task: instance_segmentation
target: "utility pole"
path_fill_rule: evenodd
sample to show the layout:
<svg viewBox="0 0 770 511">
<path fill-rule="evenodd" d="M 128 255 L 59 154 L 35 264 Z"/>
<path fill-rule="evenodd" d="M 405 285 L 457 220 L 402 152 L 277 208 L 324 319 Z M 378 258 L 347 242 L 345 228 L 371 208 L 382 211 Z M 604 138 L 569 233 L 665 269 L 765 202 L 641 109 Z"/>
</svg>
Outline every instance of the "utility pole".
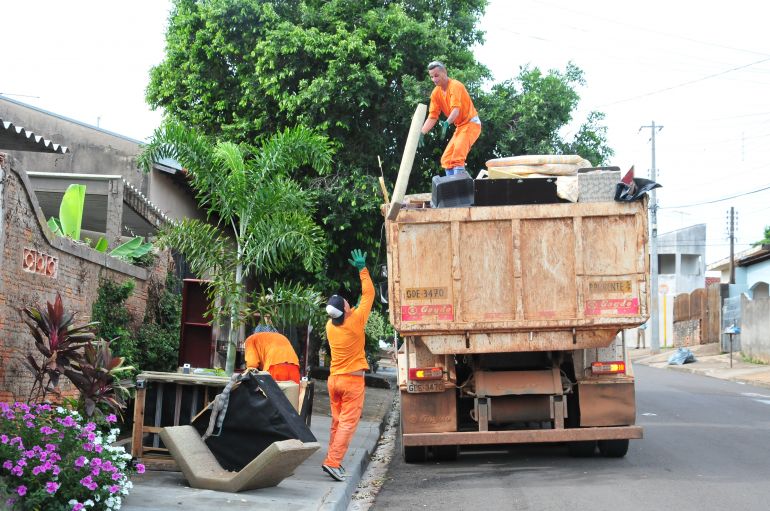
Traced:
<svg viewBox="0 0 770 511">
<path fill-rule="evenodd" d="M 651 336 L 650 343 L 651 353 L 655 354 L 660 352 L 659 325 L 659 305 L 658 286 L 659 272 L 658 268 L 657 225 L 657 207 L 656 191 L 654 188 L 651 192 L 650 219 L 651 228 L 650 251 L 650 272 L 651 290 L 650 288 L 651 308 L 650 328 Z M 652 181 L 656 181 L 656 158 L 655 137 L 657 132 L 661 130 L 664 126 L 657 126 L 653 120 L 650 125 L 640 127 L 640 130 L 647 128 L 651 129 L 651 141 L 652 153 L 650 177 Z"/>
<path fill-rule="evenodd" d="M 734 207 L 730 207 L 729 232 L 730 251 L 729 272 L 729 284 L 735 284 L 735 275 L 734 252 L 735 228 L 735 216 Z"/>
</svg>

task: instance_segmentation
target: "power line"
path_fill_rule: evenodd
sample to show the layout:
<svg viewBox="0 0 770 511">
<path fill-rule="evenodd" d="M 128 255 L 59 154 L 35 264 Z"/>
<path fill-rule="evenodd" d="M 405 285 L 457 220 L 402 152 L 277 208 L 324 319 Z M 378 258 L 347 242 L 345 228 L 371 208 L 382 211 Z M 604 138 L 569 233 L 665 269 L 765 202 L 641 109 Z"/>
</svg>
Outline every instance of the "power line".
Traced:
<svg viewBox="0 0 770 511">
<path fill-rule="evenodd" d="M 597 106 L 597 108 L 601 108 L 618 104 L 666 92 L 671 90 L 687 86 L 703 81 L 730 73 L 739 70 L 766 62 L 770 61 L 770 57 L 764 59 L 740 66 L 735 67 L 727 70 L 709 75 L 693 80 L 668 87 L 654 91 L 616 101 Z"/>
<path fill-rule="evenodd" d="M 769 53 L 749 50 L 691 38 L 677 34 L 673 34 L 635 25 L 614 19 L 593 14 L 589 14 L 565 7 L 555 5 L 539 0 L 534 0 L 534 2 L 556 9 L 572 12 L 572 13 L 591 18 L 610 22 L 615 25 L 623 25 L 638 30 L 657 34 L 672 38 L 684 40 L 703 45 L 711 46 L 741 52 L 767 56 Z"/>
<path fill-rule="evenodd" d="M 755 190 L 738 194 L 731 196 L 718 199 L 691 204 L 685 205 L 675 206 L 671 206 L 659 207 L 662 209 L 678 209 L 697 206 L 711 204 L 728 200 L 743 196 L 749 195 L 770 189 L 770 185 L 765 186 L 765 187 Z"/>
</svg>

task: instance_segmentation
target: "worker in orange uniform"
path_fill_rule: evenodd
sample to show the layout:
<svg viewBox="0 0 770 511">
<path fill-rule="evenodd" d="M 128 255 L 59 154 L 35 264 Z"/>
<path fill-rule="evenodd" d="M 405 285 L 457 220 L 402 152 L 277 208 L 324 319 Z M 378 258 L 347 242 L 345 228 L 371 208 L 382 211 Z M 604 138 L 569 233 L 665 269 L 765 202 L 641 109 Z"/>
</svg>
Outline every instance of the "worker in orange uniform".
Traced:
<svg viewBox="0 0 770 511">
<path fill-rule="evenodd" d="M 446 131 L 450 124 L 454 124 L 456 129 L 441 158 L 441 165 L 445 170 L 446 175 L 452 175 L 465 171 L 466 158 L 472 146 L 478 138 L 481 132 L 481 124 L 478 114 L 464 85 L 456 79 L 449 79 L 445 65 L 439 61 L 434 61 L 428 64 L 428 72 L 435 86 L 431 94 L 428 116 L 421 129 L 419 146 L 424 145 L 424 136 L 439 122 L 442 127 L 442 138 L 446 137 Z M 447 117 L 445 121 L 438 121 L 440 112 Z"/>
<path fill-rule="evenodd" d="M 345 476 L 344 469 L 341 464 L 362 414 L 365 390 L 364 372 L 369 369 L 365 354 L 365 327 L 374 301 L 375 293 L 373 284 L 366 266 L 366 254 L 358 250 L 353 250 L 349 262 L 358 269 L 361 282 L 362 292 L 360 304 L 352 309 L 346 299 L 338 295 L 331 296 L 326 307 L 326 312 L 330 318 L 326 325 L 326 331 L 331 353 L 330 373 L 327 383 L 332 415 L 332 420 L 328 452 L 322 466 L 323 470 L 337 481 L 343 481 Z"/>
<path fill-rule="evenodd" d="M 292 381 L 300 383 L 299 360 L 289 340 L 269 325 L 261 325 L 256 328 L 254 333 L 245 340 L 245 356 L 247 368 L 256 368 L 262 371 L 267 370 L 276 381 Z"/>
</svg>

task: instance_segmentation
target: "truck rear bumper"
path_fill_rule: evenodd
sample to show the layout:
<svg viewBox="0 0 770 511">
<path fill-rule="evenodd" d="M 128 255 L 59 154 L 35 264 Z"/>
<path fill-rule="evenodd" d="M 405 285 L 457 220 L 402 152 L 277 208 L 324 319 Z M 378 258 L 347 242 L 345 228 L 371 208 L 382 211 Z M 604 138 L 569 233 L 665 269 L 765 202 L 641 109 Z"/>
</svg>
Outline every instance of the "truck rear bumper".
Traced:
<svg viewBox="0 0 770 511">
<path fill-rule="evenodd" d="M 635 439 L 643 439 L 643 430 L 641 426 L 617 426 L 613 427 L 601 427 L 537 430 L 491 431 L 450 432 L 440 433 L 415 433 L 402 435 L 403 446 L 477 445 L 494 444 L 546 443 L 573 441 Z"/>
</svg>

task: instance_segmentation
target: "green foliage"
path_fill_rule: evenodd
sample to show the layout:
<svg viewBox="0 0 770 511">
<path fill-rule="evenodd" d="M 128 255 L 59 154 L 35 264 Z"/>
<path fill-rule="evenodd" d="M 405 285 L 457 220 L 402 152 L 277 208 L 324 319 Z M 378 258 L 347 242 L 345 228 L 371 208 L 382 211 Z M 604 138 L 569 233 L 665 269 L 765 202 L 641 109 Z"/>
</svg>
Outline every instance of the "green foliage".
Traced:
<svg viewBox="0 0 770 511">
<path fill-rule="evenodd" d="M 145 243 L 142 237 L 138 236 L 120 245 L 111 251 L 109 255 L 122 259 L 127 262 L 134 263 L 150 252 L 153 247 L 152 243 Z"/>
<path fill-rule="evenodd" d="M 313 222 L 314 196 L 289 177 L 299 168 L 311 168 L 320 174 L 326 173 L 331 161 L 331 151 L 325 138 L 306 128 L 286 129 L 260 141 L 257 146 L 215 141 L 172 120 L 160 127 L 139 158 L 140 166 L 148 171 L 154 161 L 167 157 L 175 158 L 188 172 L 199 203 L 218 221 L 217 225 L 189 219 L 167 226 L 159 233 L 158 242 L 164 247 L 174 248 L 184 256 L 193 273 L 206 276 L 213 283 L 208 287 L 216 321 L 228 316 L 231 327 L 226 371 L 233 373 L 238 327 L 250 314 L 245 298 L 244 279 L 253 276 L 263 280 L 295 266 L 309 272 L 319 271 L 325 250 L 323 231 Z"/>
<path fill-rule="evenodd" d="M 107 240 L 103 237 L 102 238 L 101 236 L 94 247 L 95 250 L 102 253 L 106 252 L 108 248 L 108 244 Z"/>
<path fill-rule="evenodd" d="M 178 280 L 169 272 L 164 285 L 154 280 L 150 283 L 144 320 L 136 335 L 137 357 L 135 364 L 145 371 L 175 372 L 178 366 L 181 313 L 181 295 L 173 291 L 178 287 Z"/>
<path fill-rule="evenodd" d="M 394 331 L 387 318 L 376 309 L 372 309 L 367 323 L 365 328 L 366 344 L 365 349 L 367 353 L 376 353 L 379 349 L 379 340 L 387 341 L 393 338 Z"/>
<path fill-rule="evenodd" d="M 470 47 L 483 39 L 475 27 L 487 0 L 413 0 L 406 2 L 385 2 L 334 0 L 274 1 L 256 0 L 216 0 L 204 2 L 176 0 L 168 25 L 166 59 L 152 70 L 147 95 L 150 104 L 207 134 L 248 143 L 297 124 L 314 127 L 329 137 L 336 150 L 336 172 L 329 174 L 307 165 L 293 170 L 293 176 L 306 188 L 318 190 L 316 222 L 324 227 L 331 246 L 326 288 L 355 287 L 357 278 L 344 262 L 353 247 L 375 253 L 382 220 L 378 207 L 381 201 L 377 179 L 377 154 L 383 158 L 386 181 L 394 183 L 408 127 L 417 101 L 425 102 L 432 87 L 425 68 L 428 61 L 440 57 L 462 71 L 463 78 L 478 82 L 488 71 L 475 61 Z"/>
<path fill-rule="evenodd" d="M 758 241 L 754 243 L 752 243 L 752 247 L 755 247 L 763 245 L 770 244 L 770 226 L 766 226 L 764 229 L 763 235 L 763 239 Z"/>
<path fill-rule="evenodd" d="M 80 232 L 85 199 L 86 185 L 70 184 L 64 194 L 60 204 L 59 217 L 59 221 L 63 235 L 76 240 L 80 240 Z"/>
<path fill-rule="evenodd" d="M 107 279 L 102 279 L 99 286 L 97 298 L 92 306 L 92 320 L 98 323 L 96 330 L 97 335 L 112 342 L 112 348 L 116 354 L 125 358 L 133 364 L 137 357 L 137 348 L 131 328 L 131 316 L 126 306 L 126 301 L 131 295 L 135 287 L 134 280 L 127 280 L 120 284 Z"/>
</svg>

